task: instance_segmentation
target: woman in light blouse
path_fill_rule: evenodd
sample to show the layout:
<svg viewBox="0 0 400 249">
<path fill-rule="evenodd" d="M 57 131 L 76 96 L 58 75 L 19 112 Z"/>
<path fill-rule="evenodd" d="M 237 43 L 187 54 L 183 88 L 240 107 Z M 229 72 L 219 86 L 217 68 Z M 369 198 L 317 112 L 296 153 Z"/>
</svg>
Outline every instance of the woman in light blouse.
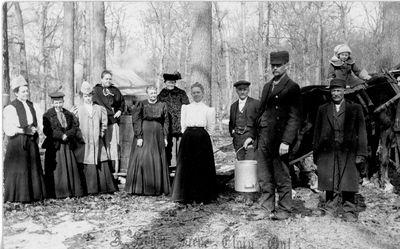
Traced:
<svg viewBox="0 0 400 249">
<path fill-rule="evenodd" d="M 177 170 L 173 185 L 172 200 L 183 203 L 190 203 L 194 202 L 201 203 L 207 203 L 216 199 L 217 195 L 216 182 L 216 172 L 212 145 L 210 137 L 213 134 L 215 126 L 215 110 L 202 102 L 204 94 L 204 88 L 201 84 L 197 82 L 191 86 L 191 92 L 194 102 L 188 105 L 183 105 L 181 112 L 181 124 L 183 136 L 180 145 L 177 162 Z"/>
<path fill-rule="evenodd" d="M 4 161 L 4 202 L 18 202 L 27 203 L 42 200 L 46 197 L 46 192 L 42 167 L 41 164 L 39 150 L 37 142 L 38 138 L 38 130 L 39 122 L 37 110 L 35 110 L 33 103 L 28 100 L 29 94 L 29 90 L 26 82 L 21 75 L 11 83 L 11 87 L 16 97 L 3 111 L 3 129 L 5 133 L 9 138 Z"/>
</svg>

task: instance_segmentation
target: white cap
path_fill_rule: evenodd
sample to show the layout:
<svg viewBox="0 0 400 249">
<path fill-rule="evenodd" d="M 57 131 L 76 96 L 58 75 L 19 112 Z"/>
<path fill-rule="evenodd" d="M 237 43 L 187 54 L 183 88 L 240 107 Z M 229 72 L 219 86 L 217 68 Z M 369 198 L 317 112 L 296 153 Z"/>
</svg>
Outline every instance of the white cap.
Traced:
<svg viewBox="0 0 400 249">
<path fill-rule="evenodd" d="M 12 91 L 18 87 L 23 86 L 27 86 L 28 84 L 25 79 L 22 75 L 20 75 L 16 77 L 10 82 L 10 86 Z"/>
<path fill-rule="evenodd" d="M 86 81 L 84 81 L 81 86 L 81 90 L 80 91 L 84 94 L 89 94 L 93 91 L 93 87 Z"/>
</svg>

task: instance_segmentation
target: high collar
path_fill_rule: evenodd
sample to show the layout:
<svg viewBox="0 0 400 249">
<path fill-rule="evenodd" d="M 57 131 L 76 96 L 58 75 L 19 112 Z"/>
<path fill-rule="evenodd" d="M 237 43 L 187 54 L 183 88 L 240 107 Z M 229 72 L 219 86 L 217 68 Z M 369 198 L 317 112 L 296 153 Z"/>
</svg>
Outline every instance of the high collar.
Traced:
<svg viewBox="0 0 400 249">
<path fill-rule="evenodd" d="M 245 102 L 249 99 L 248 98 L 247 96 L 244 100 L 241 100 L 239 97 L 239 103 L 247 103 Z"/>
</svg>

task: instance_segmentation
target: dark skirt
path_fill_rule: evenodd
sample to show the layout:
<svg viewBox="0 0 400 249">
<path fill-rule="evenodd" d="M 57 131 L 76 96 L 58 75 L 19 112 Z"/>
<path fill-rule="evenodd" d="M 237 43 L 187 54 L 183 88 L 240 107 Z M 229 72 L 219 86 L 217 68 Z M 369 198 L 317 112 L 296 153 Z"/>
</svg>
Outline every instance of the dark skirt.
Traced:
<svg viewBox="0 0 400 249">
<path fill-rule="evenodd" d="M 85 176 L 86 189 L 88 194 L 107 193 L 112 193 L 118 190 L 118 187 L 115 182 L 110 168 L 111 161 L 105 161 L 98 164 L 99 165 L 87 164 L 82 164 L 84 176 Z"/>
<path fill-rule="evenodd" d="M 143 147 L 136 147 L 137 139 L 133 140 L 131 156 L 130 157 L 125 187 L 125 191 L 128 193 L 140 195 L 159 195 L 163 194 L 168 195 L 171 191 L 168 166 L 166 156 L 163 131 L 161 123 L 154 121 L 143 120 Z"/>
<path fill-rule="evenodd" d="M 45 158 L 45 179 L 48 197 L 55 198 L 77 197 L 85 195 L 84 187 L 85 189 L 83 171 L 82 167 L 78 166 L 75 156 L 73 152 L 68 144 L 60 144 L 60 148 L 56 150 L 50 148 L 46 149 Z"/>
<path fill-rule="evenodd" d="M 29 136 L 21 134 L 9 138 L 9 141 L 7 145 L 7 150 L 5 155 L 4 166 L 4 202 L 21 202 L 26 203 L 41 200 L 46 197 L 46 192 L 38 145 L 36 142 L 36 136 Z"/>
<path fill-rule="evenodd" d="M 207 131 L 203 128 L 196 128 L 188 127 L 184 133 L 181 142 L 178 155 L 176 174 L 173 184 L 172 200 L 185 203 L 194 201 L 207 203 L 216 199 L 217 195 L 216 176 L 216 172 L 213 152 L 211 140 Z"/>
</svg>

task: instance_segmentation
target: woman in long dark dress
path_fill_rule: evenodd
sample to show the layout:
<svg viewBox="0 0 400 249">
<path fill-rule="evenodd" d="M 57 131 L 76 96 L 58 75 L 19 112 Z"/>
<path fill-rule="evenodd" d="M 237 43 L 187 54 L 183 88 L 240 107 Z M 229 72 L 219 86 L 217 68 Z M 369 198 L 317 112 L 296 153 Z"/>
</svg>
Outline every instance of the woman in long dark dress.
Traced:
<svg viewBox="0 0 400 249">
<path fill-rule="evenodd" d="M 73 152 L 76 147 L 77 142 L 81 142 L 78 135 L 79 127 L 77 120 L 72 113 L 63 108 L 64 99 L 63 101 L 64 94 L 59 92 L 50 95 L 53 107 L 48 110 L 43 116 L 43 131 L 46 137 L 42 147 L 46 149 L 45 156 L 45 176 L 46 186 L 49 197 L 55 198 L 76 197 L 83 196 L 85 193 L 85 189 L 83 173 L 82 169 L 78 167 L 75 155 Z"/>
<path fill-rule="evenodd" d="M 78 145 L 78 147 L 75 151 L 77 161 L 83 169 L 83 172 L 85 177 L 86 189 L 88 194 L 107 193 L 112 193 L 118 190 L 118 187 L 115 183 L 111 170 L 111 165 L 108 160 L 101 162 L 100 148 L 101 142 L 104 138 L 107 127 L 107 112 L 104 107 L 93 103 L 92 99 L 93 95 L 93 87 L 87 82 L 83 82 L 81 88 L 83 103 L 75 110 L 79 121 L 79 125 L 84 143 Z"/>
<path fill-rule="evenodd" d="M 213 134 L 215 125 L 215 110 L 202 102 L 204 94 L 204 88 L 200 83 L 196 83 L 191 86 L 191 92 L 194 102 L 188 105 L 183 105 L 181 115 L 181 124 L 183 135 L 179 150 L 176 175 L 174 180 L 172 198 L 175 201 L 186 203 L 194 202 L 203 203 L 207 203 L 216 199 L 217 195 L 216 178 L 216 174 L 212 143 L 209 134 Z"/>
<path fill-rule="evenodd" d="M 37 141 L 38 137 L 37 128 L 38 130 L 38 123 L 37 114 L 32 102 L 28 101 L 29 90 L 25 80 L 22 78 L 13 82 L 11 87 L 17 98 L 10 103 L 3 111 L 3 129 L 5 133 L 9 138 L 4 161 L 4 202 L 18 202 L 27 203 L 44 199 L 46 196 L 46 191 L 44 182 L 42 169 Z"/>
<path fill-rule="evenodd" d="M 168 125 L 168 114 L 166 104 L 157 100 L 157 89 L 154 87 L 148 87 L 146 91 L 148 96 L 147 100 L 140 102 L 134 107 L 133 114 L 133 121 L 135 136 L 132 146 L 132 150 L 126 180 L 125 191 L 131 194 L 144 195 L 159 195 L 163 194 L 167 195 L 171 192 L 168 167 L 165 149 L 167 145 Z"/>
</svg>

